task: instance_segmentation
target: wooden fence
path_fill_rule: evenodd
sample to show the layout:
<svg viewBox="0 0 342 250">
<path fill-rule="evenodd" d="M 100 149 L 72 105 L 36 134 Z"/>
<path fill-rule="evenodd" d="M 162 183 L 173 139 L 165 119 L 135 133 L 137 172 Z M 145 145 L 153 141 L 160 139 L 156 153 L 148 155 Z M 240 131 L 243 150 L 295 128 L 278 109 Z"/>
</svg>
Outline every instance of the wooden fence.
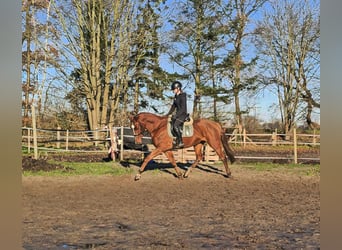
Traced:
<svg viewBox="0 0 342 250">
<path fill-rule="evenodd" d="M 191 148 L 177 149 L 173 150 L 173 153 L 175 158 L 178 162 L 185 163 L 191 163 L 196 159 L 196 155 L 194 150 L 193 147 L 189 147 Z M 220 160 L 215 152 L 209 145 L 205 144 L 203 150 L 203 162 L 208 163 L 214 163 Z M 153 160 L 157 162 L 170 162 L 164 154 L 161 154 L 154 158 Z M 148 145 L 149 151 L 152 151 L 155 147 L 154 145 L 150 144 Z"/>
<path fill-rule="evenodd" d="M 33 128 L 22 128 L 22 146 L 27 148 L 29 153 L 33 150 L 41 152 L 52 151 L 85 152 L 106 152 L 111 154 L 113 160 L 120 155 L 122 161 L 125 152 L 124 145 L 128 142 L 134 145 L 134 136 L 126 133 L 132 129 L 125 127 L 115 127 L 111 131 L 107 129 L 93 131 L 52 129 L 38 129 L 33 133 Z M 289 157 L 277 157 L 240 155 L 235 158 L 248 159 L 292 159 L 294 163 L 298 163 L 298 146 L 320 147 L 320 136 L 315 130 L 313 134 L 297 134 L 296 128 L 291 135 L 278 134 L 276 130 L 275 132 L 266 134 L 247 134 L 245 130 L 241 133 L 234 132 L 228 135 L 230 144 L 236 147 L 247 147 L 251 145 L 255 146 L 264 145 L 274 146 L 275 147 L 285 145 L 292 147 L 293 154 Z M 191 148 L 174 150 L 175 157 L 178 162 L 190 162 L 195 160 L 195 153 L 192 147 Z M 203 153 L 205 162 L 215 162 L 219 160 L 217 155 L 209 145 L 205 145 Z M 147 145 L 147 151 L 141 152 L 146 154 L 155 148 L 151 143 L 151 138 L 147 136 L 143 138 L 143 143 Z M 165 155 L 160 155 L 154 158 L 155 161 L 164 162 L 168 161 Z M 319 156 L 315 158 L 303 158 L 300 160 L 307 160 L 320 161 Z M 32 137 L 36 133 L 36 138 Z M 35 150 L 33 145 L 37 145 Z"/>
</svg>

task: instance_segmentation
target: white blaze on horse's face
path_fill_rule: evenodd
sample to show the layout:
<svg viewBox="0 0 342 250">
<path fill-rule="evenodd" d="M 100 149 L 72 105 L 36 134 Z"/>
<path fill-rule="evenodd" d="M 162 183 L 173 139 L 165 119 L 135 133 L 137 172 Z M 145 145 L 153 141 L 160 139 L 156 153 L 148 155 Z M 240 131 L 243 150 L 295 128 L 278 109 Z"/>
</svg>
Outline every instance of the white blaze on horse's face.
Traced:
<svg viewBox="0 0 342 250">
<path fill-rule="evenodd" d="M 140 133 L 140 129 L 139 125 L 134 125 L 136 124 L 132 123 L 131 127 L 133 131 L 134 135 L 138 135 Z"/>
<path fill-rule="evenodd" d="M 133 131 L 135 139 L 135 143 L 138 144 L 142 144 L 142 134 L 141 127 L 139 123 L 134 123 L 136 124 L 135 126 L 133 122 L 131 126 L 131 127 Z"/>
<path fill-rule="evenodd" d="M 133 135 L 136 135 L 137 134 L 135 130 L 135 126 L 132 122 L 131 126 L 132 132 L 133 130 Z"/>
</svg>

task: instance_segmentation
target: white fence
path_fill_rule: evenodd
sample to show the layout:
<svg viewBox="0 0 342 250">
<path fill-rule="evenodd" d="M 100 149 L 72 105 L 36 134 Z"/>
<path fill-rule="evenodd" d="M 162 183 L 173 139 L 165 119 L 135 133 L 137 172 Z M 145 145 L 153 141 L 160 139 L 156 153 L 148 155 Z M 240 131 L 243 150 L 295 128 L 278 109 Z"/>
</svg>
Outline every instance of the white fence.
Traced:
<svg viewBox="0 0 342 250">
<path fill-rule="evenodd" d="M 107 129 L 92 131 L 77 130 L 45 129 L 37 129 L 37 149 L 33 149 L 34 141 L 32 128 L 22 128 L 22 146 L 26 148 L 29 153 L 33 150 L 41 152 L 48 151 L 89 152 L 107 152 L 112 154 L 114 160 L 117 152 L 121 152 L 120 156 L 122 161 L 125 150 L 123 145 L 129 145 L 128 148 L 134 144 L 134 137 L 130 128 L 126 127 L 115 127 L 111 131 Z M 297 134 L 296 128 L 291 135 L 279 134 L 276 132 L 265 134 L 247 134 L 245 130 L 241 133 L 226 134 L 229 136 L 229 141 L 232 146 L 245 148 L 251 145 L 255 146 L 264 145 L 277 147 L 278 146 L 286 145 L 292 148 L 293 155 L 287 157 L 275 156 L 258 156 L 240 155 L 235 158 L 240 159 L 286 159 L 293 160 L 294 163 L 298 163 L 298 160 L 319 161 L 320 157 L 298 157 L 298 147 L 303 146 L 316 147 L 320 147 L 320 135 L 315 132 L 312 134 Z M 181 152 L 175 152 L 175 156 L 180 155 L 182 160 L 193 160 L 195 156 L 191 147 L 190 149 L 181 149 Z M 203 153 L 206 160 L 214 161 L 219 160 L 217 156 L 208 145 Z M 149 146 L 147 151 L 142 153 L 147 153 L 153 148 L 150 137 L 146 136 L 143 139 L 143 143 Z M 155 158 L 162 161 L 167 159 L 162 155 Z M 262 152 L 262 147 L 259 148 Z"/>
</svg>

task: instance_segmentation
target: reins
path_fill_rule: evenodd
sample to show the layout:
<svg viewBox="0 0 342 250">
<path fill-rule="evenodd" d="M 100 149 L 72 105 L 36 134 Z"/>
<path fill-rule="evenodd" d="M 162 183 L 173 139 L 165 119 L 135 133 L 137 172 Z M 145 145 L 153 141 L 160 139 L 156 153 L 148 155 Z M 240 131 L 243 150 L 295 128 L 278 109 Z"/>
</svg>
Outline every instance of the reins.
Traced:
<svg viewBox="0 0 342 250">
<path fill-rule="evenodd" d="M 158 126 L 155 128 L 150 132 L 149 133 L 151 134 L 156 131 L 160 129 L 162 125 L 160 122 L 159 126 Z"/>
<path fill-rule="evenodd" d="M 134 134 L 132 135 L 136 137 L 137 136 L 143 135 L 143 133 L 146 129 L 145 130 L 138 134 Z"/>
<path fill-rule="evenodd" d="M 134 136 L 136 136 L 143 135 L 143 134 L 146 130 L 151 134 L 156 131 L 160 129 L 161 128 L 163 124 L 160 122 L 159 121 L 159 126 L 158 126 L 150 131 L 147 130 L 146 127 L 141 125 L 141 122 L 139 122 L 140 126 L 144 129 L 141 129 L 141 132 L 138 134 L 134 134 Z"/>
</svg>

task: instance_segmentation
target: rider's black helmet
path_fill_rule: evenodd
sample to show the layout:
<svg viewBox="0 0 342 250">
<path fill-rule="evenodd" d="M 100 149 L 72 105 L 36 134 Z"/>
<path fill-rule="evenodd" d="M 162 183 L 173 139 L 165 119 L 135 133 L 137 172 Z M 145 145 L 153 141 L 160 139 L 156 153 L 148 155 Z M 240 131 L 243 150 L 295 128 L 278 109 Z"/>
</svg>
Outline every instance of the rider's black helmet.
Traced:
<svg viewBox="0 0 342 250">
<path fill-rule="evenodd" d="M 171 86 L 171 90 L 173 90 L 177 88 L 181 89 L 182 88 L 182 84 L 178 81 L 174 81 L 176 82 L 173 82 Z"/>
</svg>

